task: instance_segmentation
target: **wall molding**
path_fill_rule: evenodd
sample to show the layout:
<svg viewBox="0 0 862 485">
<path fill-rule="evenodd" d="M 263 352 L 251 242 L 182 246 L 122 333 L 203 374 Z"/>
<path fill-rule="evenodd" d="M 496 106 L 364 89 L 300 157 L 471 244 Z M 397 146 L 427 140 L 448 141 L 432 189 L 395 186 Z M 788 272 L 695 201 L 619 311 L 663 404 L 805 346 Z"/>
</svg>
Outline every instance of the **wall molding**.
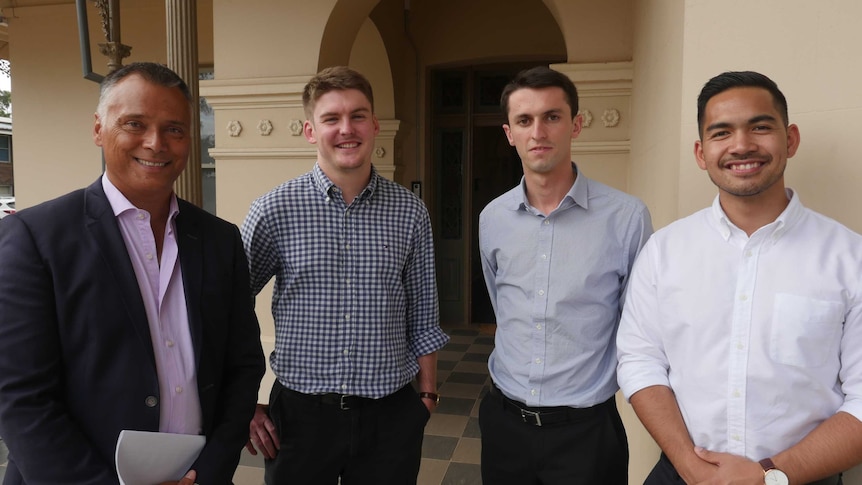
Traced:
<svg viewBox="0 0 862 485">
<path fill-rule="evenodd" d="M 302 92 L 305 85 L 312 76 L 296 76 L 218 80 L 200 80 L 200 96 L 205 97 L 210 106 L 215 110 L 227 109 L 294 108 L 302 108 Z"/>
<path fill-rule="evenodd" d="M 631 149 L 631 144 L 629 140 L 621 141 L 578 141 L 576 140 L 572 142 L 572 151 L 573 155 L 595 155 L 618 154 L 629 154 Z"/>
</svg>

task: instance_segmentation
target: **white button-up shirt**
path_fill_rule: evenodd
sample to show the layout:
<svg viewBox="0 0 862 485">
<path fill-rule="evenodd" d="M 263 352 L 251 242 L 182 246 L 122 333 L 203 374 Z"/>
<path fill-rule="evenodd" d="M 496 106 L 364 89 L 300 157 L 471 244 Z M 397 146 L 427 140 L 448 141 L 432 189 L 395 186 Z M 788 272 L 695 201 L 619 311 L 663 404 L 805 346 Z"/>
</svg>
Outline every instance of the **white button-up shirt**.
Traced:
<svg viewBox="0 0 862 485">
<path fill-rule="evenodd" d="M 716 451 L 728 452 L 757 460 L 773 455 L 797 443 L 816 426 L 840 410 L 862 418 L 862 237 L 836 222 L 803 207 L 795 194 L 788 189 L 789 205 L 775 221 L 748 236 L 728 220 L 716 198 L 712 206 L 659 230 L 647 243 L 635 264 L 618 336 L 618 379 L 626 398 L 649 385 L 668 385 L 673 391 L 694 444 Z"/>
</svg>

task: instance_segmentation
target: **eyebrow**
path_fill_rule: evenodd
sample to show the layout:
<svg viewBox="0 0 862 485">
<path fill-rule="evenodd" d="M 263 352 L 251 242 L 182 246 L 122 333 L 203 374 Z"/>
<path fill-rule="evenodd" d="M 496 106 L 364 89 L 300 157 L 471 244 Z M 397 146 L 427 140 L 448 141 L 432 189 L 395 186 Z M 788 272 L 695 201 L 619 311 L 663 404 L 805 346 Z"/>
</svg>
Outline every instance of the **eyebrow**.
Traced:
<svg viewBox="0 0 862 485">
<path fill-rule="evenodd" d="M 764 121 L 777 122 L 777 120 L 774 116 L 767 114 L 761 114 L 763 115 L 758 115 L 751 118 L 747 121 L 748 125 L 756 124 Z M 724 129 L 729 128 L 733 125 L 728 122 L 717 122 L 709 125 L 705 128 L 705 132 L 712 131 L 718 129 Z"/>
<path fill-rule="evenodd" d="M 553 114 L 561 114 L 563 110 L 555 108 L 541 113 L 537 116 L 541 117 Z M 530 113 L 520 113 L 513 115 L 515 119 L 525 118 L 526 117 L 531 118 L 535 116 Z"/>
<path fill-rule="evenodd" d="M 351 111 L 349 114 L 353 115 L 362 112 L 371 113 L 371 109 L 366 107 L 362 107 Z M 329 116 L 338 116 L 339 112 L 333 111 L 329 112 L 320 113 L 319 118 L 323 118 Z"/>
</svg>

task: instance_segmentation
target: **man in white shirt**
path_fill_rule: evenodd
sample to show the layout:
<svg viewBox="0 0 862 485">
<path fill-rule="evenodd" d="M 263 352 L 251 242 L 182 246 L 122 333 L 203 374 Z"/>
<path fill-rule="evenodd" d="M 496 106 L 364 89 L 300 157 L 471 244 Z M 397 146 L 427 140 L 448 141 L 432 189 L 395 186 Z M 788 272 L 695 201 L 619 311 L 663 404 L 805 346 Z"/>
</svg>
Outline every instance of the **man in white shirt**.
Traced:
<svg viewBox="0 0 862 485">
<path fill-rule="evenodd" d="M 664 453 L 645 483 L 841 484 L 840 473 L 862 460 L 862 236 L 802 206 L 798 194 L 784 186 L 783 172 L 801 142 L 798 127 L 788 123 L 786 99 L 772 80 L 755 72 L 726 72 L 707 82 L 698 99 L 699 138 L 693 149 L 699 167 L 706 171 L 720 191 L 712 206 L 659 230 L 647 243 L 635 264 L 618 336 L 618 379 L 625 395 Z"/>
</svg>

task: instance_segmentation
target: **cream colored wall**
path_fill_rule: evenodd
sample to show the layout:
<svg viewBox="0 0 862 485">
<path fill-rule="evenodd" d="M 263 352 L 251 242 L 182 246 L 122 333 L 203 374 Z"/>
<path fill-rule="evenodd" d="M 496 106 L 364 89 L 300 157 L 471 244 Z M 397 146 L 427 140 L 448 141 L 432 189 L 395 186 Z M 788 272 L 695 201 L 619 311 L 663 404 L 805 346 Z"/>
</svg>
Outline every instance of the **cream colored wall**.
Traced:
<svg viewBox="0 0 862 485">
<path fill-rule="evenodd" d="M 633 0 L 605 0 L 598 2 L 591 0 L 544 0 L 545 4 L 556 20 L 564 35 L 568 62 L 581 63 L 628 61 L 632 60 L 633 10 Z"/>
</svg>

